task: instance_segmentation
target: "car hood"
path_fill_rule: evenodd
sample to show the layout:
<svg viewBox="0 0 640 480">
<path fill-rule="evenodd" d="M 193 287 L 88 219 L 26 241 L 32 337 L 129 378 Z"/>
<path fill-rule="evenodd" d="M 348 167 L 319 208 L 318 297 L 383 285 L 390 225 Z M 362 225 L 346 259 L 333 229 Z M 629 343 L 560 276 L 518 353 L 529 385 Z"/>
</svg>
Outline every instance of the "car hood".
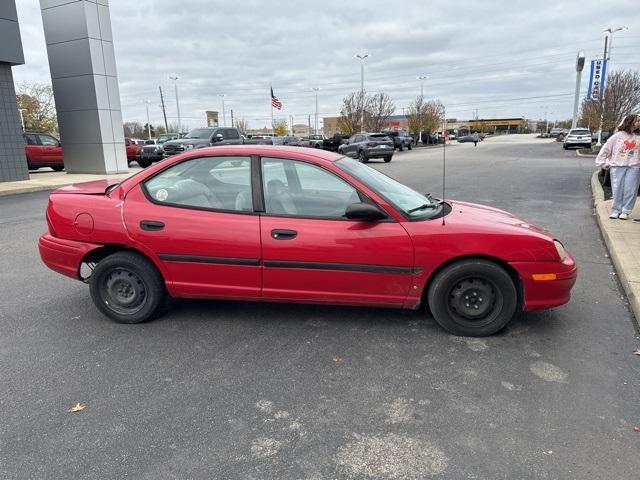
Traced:
<svg viewBox="0 0 640 480">
<path fill-rule="evenodd" d="M 455 200 L 450 202 L 452 208 L 452 212 L 449 216 L 445 217 L 445 223 L 451 216 L 456 223 L 461 222 L 470 225 L 480 225 L 484 228 L 501 231 L 508 230 L 515 228 L 521 233 L 521 228 L 549 239 L 553 240 L 552 234 L 547 230 L 537 225 L 525 221 L 506 211 L 484 205 Z"/>
</svg>

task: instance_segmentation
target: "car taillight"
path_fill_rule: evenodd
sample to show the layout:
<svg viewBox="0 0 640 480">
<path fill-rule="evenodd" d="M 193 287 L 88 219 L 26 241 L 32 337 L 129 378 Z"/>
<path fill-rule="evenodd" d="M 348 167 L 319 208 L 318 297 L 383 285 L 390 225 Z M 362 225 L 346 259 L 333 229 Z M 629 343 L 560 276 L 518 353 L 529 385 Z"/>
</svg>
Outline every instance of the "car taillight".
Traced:
<svg viewBox="0 0 640 480">
<path fill-rule="evenodd" d="M 374 147 L 378 144 L 374 142 L 368 142 L 366 145 L 369 147 Z"/>
</svg>

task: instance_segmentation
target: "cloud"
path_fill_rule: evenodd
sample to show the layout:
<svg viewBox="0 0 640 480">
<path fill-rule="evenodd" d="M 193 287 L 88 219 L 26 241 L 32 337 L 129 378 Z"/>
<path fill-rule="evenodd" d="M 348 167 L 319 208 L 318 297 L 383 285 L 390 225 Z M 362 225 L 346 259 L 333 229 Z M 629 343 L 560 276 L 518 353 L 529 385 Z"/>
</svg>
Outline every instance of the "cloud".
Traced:
<svg viewBox="0 0 640 480">
<path fill-rule="evenodd" d="M 183 123 L 193 127 L 204 124 L 204 110 L 222 110 L 219 94 L 224 93 L 228 122 L 231 110 L 257 128 L 268 123 L 270 112 L 269 85 L 285 105 L 277 115 L 305 123 L 315 113 L 315 93 L 310 88 L 319 87 L 319 116 L 338 114 L 342 97 L 360 88 L 360 64 L 353 54 L 369 52 L 365 65 L 365 88 L 369 91 L 385 91 L 393 98 L 400 113 L 421 90 L 417 75 L 430 75 L 424 83 L 425 96 L 443 101 L 452 117 L 469 118 L 476 107 L 481 117 L 522 116 L 537 118 L 552 110 L 555 119 L 571 117 L 575 79 L 574 63 L 577 50 L 585 50 L 588 60 L 603 53 L 603 27 L 626 25 L 632 30 L 616 34 L 613 53 L 613 68 L 639 69 L 640 54 L 635 46 L 640 35 L 634 28 L 640 23 L 640 13 L 621 0 L 602 3 L 540 1 L 434 3 L 413 0 L 400 4 L 380 1 L 268 2 L 259 1 L 215 2 L 208 0 L 140 0 L 133 2 L 113 0 L 110 7 L 124 119 L 146 121 L 144 100 L 151 100 L 150 112 L 153 123 L 162 123 L 158 86 L 163 86 L 168 116 L 176 118 L 175 97 L 169 75 L 177 75 Z M 18 9 L 27 65 L 14 68 L 15 81 L 50 81 L 38 0 L 19 0 Z M 587 86 L 588 74 L 585 70 L 582 83 L 583 96 Z"/>
</svg>

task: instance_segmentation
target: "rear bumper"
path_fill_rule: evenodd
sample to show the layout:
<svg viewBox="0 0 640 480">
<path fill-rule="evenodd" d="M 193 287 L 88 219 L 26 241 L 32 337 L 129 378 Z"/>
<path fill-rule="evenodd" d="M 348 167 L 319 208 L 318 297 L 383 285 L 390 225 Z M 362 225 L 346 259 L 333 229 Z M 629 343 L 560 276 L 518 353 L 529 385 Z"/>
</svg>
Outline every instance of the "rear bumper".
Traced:
<svg viewBox="0 0 640 480">
<path fill-rule="evenodd" d="M 577 279 L 577 267 L 573 258 L 567 253 L 566 259 L 562 262 L 517 262 L 511 263 L 522 279 L 523 289 L 523 311 L 529 311 L 547 309 L 566 304 L 570 299 L 570 292 Z M 555 280 L 534 280 L 533 274 L 555 274 Z"/>
<path fill-rule="evenodd" d="M 387 148 L 375 148 L 364 150 L 365 154 L 368 158 L 380 158 L 393 155 L 394 151 L 394 146 L 390 146 Z"/>
<path fill-rule="evenodd" d="M 80 266 L 83 258 L 91 251 L 101 247 L 102 245 L 62 239 L 53 236 L 47 233 L 41 236 L 39 240 L 39 250 L 42 261 L 51 269 L 66 276 L 76 279 L 80 279 L 79 272 Z"/>
</svg>

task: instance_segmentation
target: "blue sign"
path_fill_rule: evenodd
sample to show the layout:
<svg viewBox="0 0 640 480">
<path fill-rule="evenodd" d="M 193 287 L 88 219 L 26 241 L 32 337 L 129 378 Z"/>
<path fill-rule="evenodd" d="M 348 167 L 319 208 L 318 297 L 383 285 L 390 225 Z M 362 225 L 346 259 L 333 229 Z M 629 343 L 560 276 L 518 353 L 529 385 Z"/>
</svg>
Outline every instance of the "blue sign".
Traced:
<svg viewBox="0 0 640 480">
<path fill-rule="evenodd" d="M 588 92 L 587 97 L 593 100 L 602 100 L 603 94 L 604 94 L 606 73 L 607 59 L 597 59 L 591 61 L 591 68 Z"/>
</svg>

